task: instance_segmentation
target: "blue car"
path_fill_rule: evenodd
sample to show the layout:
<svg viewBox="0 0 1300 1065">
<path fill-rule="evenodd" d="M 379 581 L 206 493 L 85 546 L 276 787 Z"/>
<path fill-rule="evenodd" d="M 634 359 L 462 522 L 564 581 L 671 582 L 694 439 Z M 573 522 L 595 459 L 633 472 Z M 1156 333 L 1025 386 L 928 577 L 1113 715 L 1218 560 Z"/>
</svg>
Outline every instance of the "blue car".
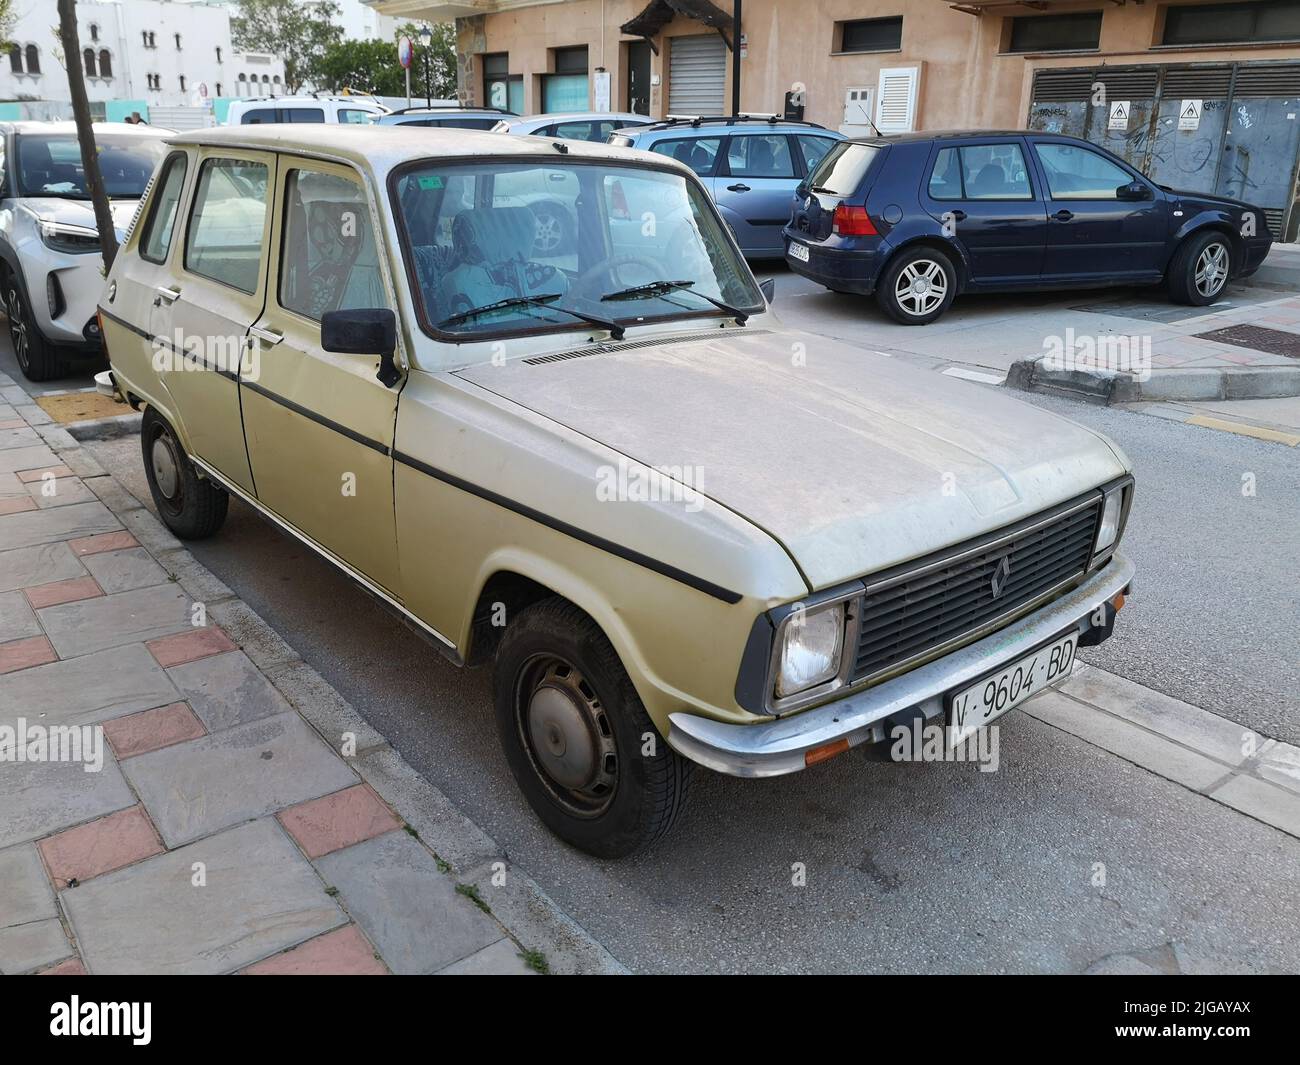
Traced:
<svg viewBox="0 0 1300 1065">
<path fill-rule="evenodd" d="M 1273 240 L 1261 208 L 1220 196 L 1177 191 L 1154 183 L 1113 154 L 1084 140 L 1055 134 L 974 131 L 857 139 L 837 144 L 796 191 L 791 219 L 783 232 L 789 268 L 837 292 L 871 294 L 891 317 L 904 324 L 925 324 L 942 315 L 958 292 L 1032 290 L 1163 284 L 1174 302 L 1202 306 L 1219 299 L 1227 282 L 1256 272 Z"/>
<path fill-rule="evenodd" d="M 771 116 L 741 116 L 725 117 L 679 117 L 632 129 L 620 129 L 609 135 L 609 144 L 654 151 L 683 161 L 699 175 L 734 234 L 744 255 L 753 258 L 779 258 L 784 252 L 782 229 L 790 218 L 790 202 L 795 190 L 843 135 L 812 123 L 790 121 Z"/>
</svg>

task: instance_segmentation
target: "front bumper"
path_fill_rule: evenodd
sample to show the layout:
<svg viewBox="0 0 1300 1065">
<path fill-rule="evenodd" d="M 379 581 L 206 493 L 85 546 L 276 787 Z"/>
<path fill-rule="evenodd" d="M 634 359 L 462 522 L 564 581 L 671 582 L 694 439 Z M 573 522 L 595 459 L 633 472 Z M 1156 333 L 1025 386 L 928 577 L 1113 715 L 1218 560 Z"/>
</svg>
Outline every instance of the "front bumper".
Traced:
<svg viewBox="0 0 1300 1065">
<path fill-rule="evenodd" d="M 873 730 L 887 717 L 919 707 L 927 719 L 943 713 L 943 694 L 973 681 L 999 666 L 1023 656 L 1047 640 L 1074 627 L 1085 632 L 1092 625 L 1092 615 L 1131 584 L 1135 566 L 1119 553 L 1076 588 L 1016 622 L 961 649 L 856 694 L 776 720 L 754 725 L 729 724 L 682 712 L 671 714 L 667 742 L 679 753 L 715 771 L 739 777 L 769 777 L 805 769 L 807 753 L 844 739 L 851 748 L 874 738 Z"/>
</svg>

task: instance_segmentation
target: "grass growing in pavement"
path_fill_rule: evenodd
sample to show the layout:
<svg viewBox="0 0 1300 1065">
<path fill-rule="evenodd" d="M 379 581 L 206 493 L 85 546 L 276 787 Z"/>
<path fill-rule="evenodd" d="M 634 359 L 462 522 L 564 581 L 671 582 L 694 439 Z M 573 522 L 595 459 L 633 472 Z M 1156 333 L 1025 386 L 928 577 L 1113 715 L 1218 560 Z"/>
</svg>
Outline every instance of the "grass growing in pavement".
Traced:
<svg viewBox="0 0 1300 1065">
<path fill-rule="evenodd" d="M 524 949 L 518 955 L 526 965 L 540 975 L 550 975 L 549 964 L 543 952 L 536 950 L 530 950 Z"/>
<path fill-rule="evenodd" d="M 456 884 L 456 891 L 468 898 L 485 913 L 491 913 L 489 905 L 482 899 L 476 886 L 460 883 Z"/>
</svg>

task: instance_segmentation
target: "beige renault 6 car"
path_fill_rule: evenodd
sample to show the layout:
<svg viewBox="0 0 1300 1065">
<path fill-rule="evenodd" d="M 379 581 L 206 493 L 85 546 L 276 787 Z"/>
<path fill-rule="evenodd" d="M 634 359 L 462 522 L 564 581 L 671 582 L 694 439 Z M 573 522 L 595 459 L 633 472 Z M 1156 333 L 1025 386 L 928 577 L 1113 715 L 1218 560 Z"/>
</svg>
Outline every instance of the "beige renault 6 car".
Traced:
<svg viewBox="0 0 1300 1065">
<path fill-rule="evenodd" d="M 170 138 L 139 220 L 112 269 L 100 306 L 112 364 L 100 384 L 143 412 L 142 452 L 157 510 L 182 538 L 215 534 L 233 494 L 321 553 L 412 624 L 456 664 L 493 663 L 499 736 L 518 783 L 543 822 L 568 842 L 600 856 L 624 856 L 661 836 L 681 812 L 694 766 L 751 778 L 798 771 L 919 719 L 948 725 L 954 743 L 1068 673 L 1076 648 L 1108 638 L 1134 569 L 1116 550 L 1133 494 L 1127 459 L 1103 437 L 1009 397 L 780 325 L 698 179 L 668 157 L 618 148 L 484 133 L 272 126 L 198 132 Z M 537 190 L 568 199 L 575 239 L 542 255 L 537 241 Z"/>
</svg>

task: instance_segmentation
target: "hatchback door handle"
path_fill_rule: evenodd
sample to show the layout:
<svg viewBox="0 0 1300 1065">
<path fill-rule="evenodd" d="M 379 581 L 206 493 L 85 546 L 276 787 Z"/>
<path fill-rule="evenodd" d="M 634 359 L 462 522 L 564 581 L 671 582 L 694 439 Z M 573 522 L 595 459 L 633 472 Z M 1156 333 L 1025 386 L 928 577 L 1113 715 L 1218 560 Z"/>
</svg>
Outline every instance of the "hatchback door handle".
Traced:
<svg viewBox="0 0 1300 1065">
<path fill-rule="evenodd" d="M 280 343 L 284 337 L 283 333 L 273 330 L 266 329 L 258 326 L 251 326 L 249 332 L 251 336 L 269 345 L 274 345 Z"/>
<path fill-rule="evenodd" d="M 968 217 L 966 212 L 959 209 L 957 209 L 950 212 L 952 218 L 957 222 L 962 222 Z"/>
<path fill-rule="evenodd" d="M 181 294 L 180 289 L 166 286 L 157 286 L 156 291 L 160 297 L 171 303 L 178 299 Z"/>
<path fill-rule="evenodd" d="M 742 183 L 727 186 L 727 191 L 738 192 L 743 192 L 750 191 L 750 187 Z"/>
<path fill-rule="evenodd" d="M 1063 222 L 1067 222 L 1074 217 L 1074 213 L 1066 209 L 1062 209 L 1055 213 L 1054 218 L 1059 221 Z"/>
</svg>

